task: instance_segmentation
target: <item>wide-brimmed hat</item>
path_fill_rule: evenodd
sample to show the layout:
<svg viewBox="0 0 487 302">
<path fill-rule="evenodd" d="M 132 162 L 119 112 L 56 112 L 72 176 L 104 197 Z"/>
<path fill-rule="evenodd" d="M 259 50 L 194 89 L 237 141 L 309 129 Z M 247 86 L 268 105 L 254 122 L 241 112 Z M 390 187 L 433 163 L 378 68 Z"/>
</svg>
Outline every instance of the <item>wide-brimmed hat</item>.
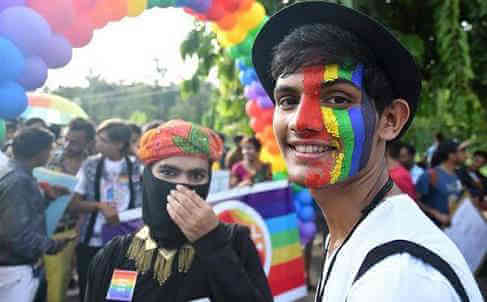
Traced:
<svg viewBox="0 0 487 302">
<path fill-rule="evenodd" d="M 397 38 L 382 25 L 361 12 L 336 4 L 319 1 L 301 2 L 284 8 L 271 17 L 259 33 L 253 46 L 252 58 L 255 69 L 262 84 L 270 98 L 274 101 L 273 91 L 276 83 L 271 74 L 271 67 L 274 49 L 289 34 L 295 29 L 305 25 L 318 24 L 329 24 L 337 26 L 354 34 L 369 48 L 376 58 L 375 63 L 383 70 L 390 81 L 393 89 L 394 97 L 405 99 L 410 107 L 410 116 L 408 122 L 402 130 L 400 136 L 406 131 L 412 121 L 418 106 L 421 87 L 421 76 L 417 66 L 412 56 L 406 48 L 401 44 Z"/>
</svg>

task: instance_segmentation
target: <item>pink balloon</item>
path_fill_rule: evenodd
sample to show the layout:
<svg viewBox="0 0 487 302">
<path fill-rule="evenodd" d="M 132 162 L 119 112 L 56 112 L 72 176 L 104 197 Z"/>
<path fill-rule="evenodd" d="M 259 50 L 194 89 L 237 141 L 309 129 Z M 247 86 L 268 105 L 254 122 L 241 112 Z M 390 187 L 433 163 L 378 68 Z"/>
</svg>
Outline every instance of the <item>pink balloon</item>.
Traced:
<svg viewBox="0 0 487 302">
<path fill-rule="evenodd" d="M 26 59 L 25 66 L 24 70 L 21 75 L 17 81 L 23 87 L 27 90 L 34 90 L 44 85 L 44 84 L 47 79 L 48 70 L 47 66 L 44 62 L 40 57 L 31 57 Z"/>
<path fill-rule="evenodd" d="M 46 19 L 51 26 L 52 30 L 59 33 L 71 26 L 72 22 L 73 22 L 74 12 L 72 4 L 72 0 L 49 0 L 49 4 L 46 4 L 46 0 L 26 0 L 26 4 L 35 10 Z"/>
<path fill-rule="evenodd" d="M 88 44 L 91 40 L 93 36 L 93 26 L 91 23 L 91 19 L 86 15 L 81 15 L 76 17 L 71 27 L 63 33 L 63 34 L 69 41 L 73 48 L 79 48 L 83 47 Z"/>
</svg>

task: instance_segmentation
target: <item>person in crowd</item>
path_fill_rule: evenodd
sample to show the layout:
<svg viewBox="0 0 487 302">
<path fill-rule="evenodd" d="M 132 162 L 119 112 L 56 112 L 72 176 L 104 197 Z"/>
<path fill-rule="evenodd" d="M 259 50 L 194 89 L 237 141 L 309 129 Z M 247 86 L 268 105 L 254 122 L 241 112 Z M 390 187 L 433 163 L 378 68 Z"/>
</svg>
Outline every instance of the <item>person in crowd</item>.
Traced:
<svg viewBox="0 0 487 302">
<path fill-rule="evenodd" d="M 461 182 L 464 187 L 477 202 L 482 201 L 487 192 L 487 178 L 480 171 L 481 168 L 487 164 L 487 151 L 474 151 L 471 165 L 468 167 L 463 165 L 457 169 L 456 173 Z"/>
<path fill-rule="evenodd" d="M 414 185 L 415 184 L 416 184 L 420 176 L 424 173 L 424 169 L 419 166 L 415 163 L 415 159 L 416 151 L 415 147 L 410 144 L 405 143 L 401 143 L 403 144 L 400 150 L 399 159 L 400 163 L 407 169 L 409 170 Z"/>
<path fill-rule="evenodd" d="M 421 83 L 420 74 L 412 56 L 390 32 L 368 16 L 347 7 L 323 1 L 305 1 L 288 6 L 270 18 L 257 35 L 253 48 L 253 64 L 262 85 L 275 104 L 273 119 L 273 130 L 287 167 L 289 180 L 308 187 L 314 199 L 322 210 L 330 232 L 326 239 L 322 277 L 317 288 L 315 301 L 482 301 L 481 294 L 469 268 L 455 244 L 423 214 L 417 204 L 395 186 L 389 176 L 385 155 L 386 143 L 401 137 L 411 123 L 418 106 Z"/>
<path fill-rule="evenodd" d="M 431 166 L 432 168 L 432 159 L 435 152 L 439 144 L 445 140 L 445 139 L 444 135 L 440 132 L 438 132 L 434 135 L 434 139 L 435 139 L 432 145 L 428 148 L 426 153 L 427 157 L 427 162 L 430 168 Z"/>
<path fill-rule="evenodd" d="M 19 130 L 21 126 L 19 121 L 15 119 L 11 120 L 6 120 L 6 141 L 14 140 L 13 139 L 14 137 L 16 132 Z"/>
<path fill-rule="evenodd" d="M 230 178 L 230 187 L 242 186 L 246 186 L 269 180 L 272 180 L 272 172 L 270 164 L 263 163 L 258 156 L 260 156 L 261 144 L 259 140 L 255 137 L 244 137 L 240 144 L 242 150 L 243 160 L 233 165 Z"/>
<path fill-rule="evenodd" d="M 138 146 L 142 133 L 142 128 L 137 125 L 133 123 L 130 123 L 129 126 L 132 132 L 131 140 L 131 144 L 130 153 L 132 156 L 136 156 L 136 151 L 137 153 Z"/>
<path fill-rule="evenodd" d="M 160 120 L 154 120 L 150 122 L 149 122 L 142 127 L 142 134 L 150 130 L 158 127 L 164 123 L 164 121 Z"/>
<path fill-rule="evenodd" d="M 387 157 L 388 171 L 391 178 L 394 182 L 397 187 L 403 192 L 409 195 L 413 200 L 417 199 L 415 186 L 414 185 L 410 174 L 408 170 L 404 167 L 400 161 L 400 150 L 405 146 L 399 142 L 392 142 L 387 145 Z"/>
<path fill-rule="evenodd" d="M 42 128 L 50 130 L 49 127 L 45 121 L 41 118 L 34 117 L 29 119 L 28 119 L 25 121 L 23 126 L 26 127 L 35 127 Z"/>
<path fill-rule="evenodd" d="M 423 210 L 433 221 L 439 228 L 445 228 L 451 224 L 450 208 L 459 198 L 462 190 L 460 181 L 455 172 L 457 168 L 464 163 L 466 157 L 465 150 L 459 148 L 459 144 L 450 140 L 446 140 L 439 144 L 432 159 L 432 168 L 425 172 L 419 179 L 416 185 L 418 196 L 418 202 Z"/>
<path fill-rule="evenodd" d="M 45 211 L 47 204 L 45 197 L 52 200 L 69 192 L 65 189 L 53 186 L 49 195 L 44 197 L 41 193 L 37 181 L 33 175 L 33 168 L 44 166 L 49 158 L 54 138 L 51 133 L 42 128 L 29 127 L 21 130 L 17 133 L 13 140 L 12 146 L 14 158 L 10 160 L 6 166 L 0 169 L 0 301 L 15 301 L 24 302 L 33 301 L 40 283 L 43 278 L 41 258 L 44 254 L 54 254 L 61 250 L 73 237 L 60 240 L 54 240 L 47 237 Z M 41 300 L 46 293 L 44 286 L 44 291 L 38 294 Z"/>
<path fill-rule="evenodd" d="M 77 175 L 78 179 L 69 208 L 73 214 L 82 214 L 82 222 L 80 230 L 80 242 L 76 248 L 77 268 L 79 278 L 80 294 L 82 298 L 85 290 L 86 278 L 89 264 L 95 255 L 106 243 L 107 239 L 102 237 L 103 229 L 108 226 L 114 226 L 119 224 L 119 213 L 125 210 L 141 206 L 142 202 L 141 170 L 137 162 L 132 162 L 128 156 L 130 150 L 131 136 L 131 129 L 125 122 L 115 119 L 110 119 L 101 123 L 96 131 L 95 148 L 99 153 L 84 161 Z"/>
<path fill-rule="evenodd" d="M 239 162 L 244 159 L 243 158 L 242 151 L 240 143 L 244 137 L 243 135 L 237 135 L 233 137 L 233 142 L 235 145 L 227 154 L 225 158 L 225 166 L 228 170 L 232 170 L 234 164 L 235 164 Z"/>
<path fill-rule="evenodd" d="M 206 199 L 211 178 L 211 163 L 220 159 L 223 148 L 223 143 L 214 131 L 191 123 L 179 120 L 173 120 L 145 133 L 141 139 L 138 155 L 145 165 L 143 180 L 144 193 L 143 204 L 143 220 L 145 225 L 138 233 L 116 238 L 97 255 L 90 266 L 87 290 L 85 302 L 103 302 L 110 293 L 110 285 L 113 273 L 118 270 L 136 271 L 138 273 L 131 301 L 189 301 L 208 298 L 212 301 L 269 301 L 273 300 L 257 251 L 250 237 L 248 228 L 237 225 L 221 224 Z"/>
<path fill-rule="evenodd" d="M 76 175 L 85 159 L 89 156 L 89 151 L 94 143 L 95 137 L 95 126 L 89 121 L 82 118 L 75 118 L 70 122 L 65 136 L 63 149 L 53 155 L 52 159 L 48 163 L 47 168 L 56 171 L 71 175 Z"/>
<path fill-rule="evenodd" d="M 213 166 L 213 170 L 225 170 L 229 169 L 225 164 L 225 159 L 227 155 L 229 152 L 229 148 L 225 145 L 226 137 L 224 133 L 219 132 L 216 134 L 218 134 L 223 143 L 223 148 L 222 155 L 219 161 L 214 163 Z"/>
</svg>

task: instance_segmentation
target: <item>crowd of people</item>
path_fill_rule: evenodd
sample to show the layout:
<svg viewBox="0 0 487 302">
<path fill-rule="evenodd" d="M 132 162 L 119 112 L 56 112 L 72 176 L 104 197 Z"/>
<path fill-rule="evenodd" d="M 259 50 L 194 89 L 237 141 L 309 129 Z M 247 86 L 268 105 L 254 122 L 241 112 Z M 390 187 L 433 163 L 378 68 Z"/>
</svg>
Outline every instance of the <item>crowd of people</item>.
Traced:
<svg viewBox="0 0 487 302">
<path fill-rule="evenodd" d="M 288 7 L 268 20 L 256 38 L 252 59 L 259 79 L 275 105 L 273 120 L 274 134 L 287 167 L 289 181 L 306 186 L 324 216 L 328 232 L 323 247 L 321 277 L 316 289 L 315 301 L 482 301 L 481 293 L 470 269 L 457 247 L 441 230 L 451 224 L 451 213 L 462 193 L 467 192 L 478 207 L 485 207 L 486 179 L 480 171 L 487 161 L 486 151 L 475 150 L 471 164 L 466 166 L 468 142 L 460 143 L 437 135 L 437 141 L 427 152 L 427 164 L 416 163 L 414 146 L 398 142 L 411 123 L 419 103 L 421 80 L 413 58 L 397 39 L 374 20 L 349 8 L 321 1 L 306 1 Z M 261 144 L 255 137 L 234 137 L 235 148 L 227 152 L 220 134 L 210 129 L 180 120 L 155 121 L 141 128 L 118 119 L 105 120 L 97 126 L 79 117 L 62 130 L 37 118 L 7 125 L 8 139 L 0 155 L 0 301 L 45 301 L 47 285 L 42 261 L 43 255 L 56 255 L 75 240 L 75 265 L 81 300 L 88 302 L 112 300 L 116 292 L 117 274 L 129 273 L 136 278 L 132 287 L 125 285 L 132 301 L 188 301 L 204 298 L 214 301 L 273 301 L 273 296 L 247 227 L 221 223 L 207 201 L 213 166 L 230 169 L 230 187 L 241 187 L 272 179 L 272 167 L 259 159 Z M 75 236 L 51 237 L 47 236 L 45 209 L 51 201 L 68 194 L 72 195 L 66 212 L 57 226 L 56 233 L 75 230 Z M 44 167 L 77 177 L 71 193 L 67 188 L 37 182 L 32 170 Z M 120 212 L 142 207 L 142 218 L 138 221 L 122 221 Z M 66 270 L 65 284 L 73 278 L 72 270 Z"/>
</svg>

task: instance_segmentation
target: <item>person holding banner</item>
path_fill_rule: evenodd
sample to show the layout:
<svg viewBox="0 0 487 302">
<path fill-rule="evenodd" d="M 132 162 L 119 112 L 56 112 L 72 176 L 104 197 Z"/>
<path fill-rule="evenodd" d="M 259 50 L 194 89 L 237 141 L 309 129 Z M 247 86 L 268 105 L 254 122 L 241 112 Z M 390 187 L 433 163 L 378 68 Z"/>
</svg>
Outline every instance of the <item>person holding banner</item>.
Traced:
<svg viewBox="0 0 487 302">
<path fill-rule="evenodd" d="M 289 180 L 307 186 L 323 213 L 330 232 L 326 240 L 321 280 L 318 285 L 315 301 L 476 301 L 483 301 L 478 287 L 466 262 L 453 242 L 425 216 L 415 202 L 395 186 L 388 174 L 385 153 L 387 143 L 401 137 L 411 123 L 418 106 L 421 83 L 420 73 L 411 55 L 392 34 L 381 25 L 364 14 L 343 6 L 322 1 L 306 1 L 289 6 L 271 17 L 258 34 L 253 49 L 253 62 L 260 81 L 275 103 L 273 126 L 275 136 L 287 165 Z"/>
<path fill-rule="evenodd" d="M 141 138 L 138 155 L 145 165 L 143 180 L 144 189 L 143 210 L 144 227 L 135 234 L 116 238 L 97 255 L 90 267 L 85 301 L 91 302 L 126 299 L 132 301 L 188 301 L 207 298 L 211 301 L 272 301 L 272 296 L 256 249 L 250 237 L 248 227 L 220 223 L 212 208 L 205 200 L 208 194 L 211 175 L 211 163 L 220 159 L 223 148 L 222 141 L 214 131 L 180 120 L 173 120 L 145 133 Z M 129 284 L 128 288 L 123 294 L 116 290 L 120 283 Z"/>
</svg>

